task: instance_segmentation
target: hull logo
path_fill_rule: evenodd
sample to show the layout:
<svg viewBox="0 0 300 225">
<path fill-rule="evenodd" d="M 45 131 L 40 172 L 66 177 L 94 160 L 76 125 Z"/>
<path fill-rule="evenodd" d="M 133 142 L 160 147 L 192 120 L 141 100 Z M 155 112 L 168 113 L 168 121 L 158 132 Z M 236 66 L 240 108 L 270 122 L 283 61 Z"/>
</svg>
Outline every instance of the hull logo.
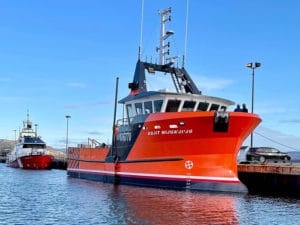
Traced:
<svg viewBox="0 0 300 225">
<path fill-rule="evenodd" d="M 193 162 L 189 160 L 185 162 L 185 168 L 188 169 L 192 169 L 193 167 Z"/>
</svg>

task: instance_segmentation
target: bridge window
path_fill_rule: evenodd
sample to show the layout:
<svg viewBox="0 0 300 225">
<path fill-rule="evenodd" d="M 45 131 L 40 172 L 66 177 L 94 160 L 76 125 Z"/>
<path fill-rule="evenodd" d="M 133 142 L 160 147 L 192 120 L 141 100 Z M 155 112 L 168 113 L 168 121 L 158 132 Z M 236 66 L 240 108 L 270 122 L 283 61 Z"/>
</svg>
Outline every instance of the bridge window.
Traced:
<svg viewBox="0 0 300 225">
<path fill-rule="evenodd" d="M 154 112 L 161 112 L 162 104 L 163 104 L 163 100 L 155 100 L 154 103 Z"/>
<path fill-rule="evenodd" d="M 144 102 L 144 109 L 146 114 L 152 113 L 153 112 L 152 101 L 146 101 L 148 102 Z"/>
<path fill-rule="evenodd" d="M 182 111 L 193 111 L 194 107 L 196 103 L 195 101 L 185 101 L 182 108 Z"/>
<path fill-rule="evenodd" d="M 143 103 L 135 103 L 135 108 L 137 116 L 138 115 L 143 113 L 142 104 Z"/>
<path fill-rule="evenodd" d="M 179 100 L 169 100 L 167 104 L 166 111 L 167 112 L 177 112 L 181 101 Z"/>
<path fill-rule="evenodd" d="M 132 117 L 133 117 L 133 113 L 132 106 L 131 104 L 127 104 L 126 107 L 126 111 L 129 118 Z"/>
<path fill-rule="evenodd" d="M 197 108 L 197 111 L 207 111 L 209 104 L 210 103 L 204 102 L 200 102 Z"/>
<path fill-rule="evenodd" d="M 43 144 L 25 144 L 24 143 L 23 148 L 45 148 L 45 145 Z"/>
<path fill-rule="evenodd" d="M 221 106 L 220 109 L 222 111 L 226 111 L 227 109 L 227 107 L 225 106 Z"/>
<path fill-rule="evenodd" d="M 210 108 L 210 111 L 217 111 L 219 107 L 219 105 L 217 104 L 212 104 Z"/>
</svg>

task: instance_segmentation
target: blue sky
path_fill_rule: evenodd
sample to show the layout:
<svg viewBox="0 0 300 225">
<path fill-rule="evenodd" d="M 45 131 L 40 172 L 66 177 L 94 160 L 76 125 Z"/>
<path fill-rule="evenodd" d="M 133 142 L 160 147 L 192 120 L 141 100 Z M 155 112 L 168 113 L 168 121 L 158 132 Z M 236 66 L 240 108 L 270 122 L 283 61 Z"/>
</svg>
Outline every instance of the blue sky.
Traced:
<svg viewBox="0 0 300 225">
<path fill-rule="evenodd" d="M 69 131 L 70 145 L 87 142 L 88 137 L 104 142 L 110 142 L 111 138 L 115 84 L 115 77 L 120 76 L 119 91 L 119 99 L 128 95 L 127 83 L 132 80 L 140 38 L 141 16 L 141 0 L 113 0 L 107 1 L 89 0 L 85 1 L 73 0 L 53 0 L 49 1 L 31 0 L 26 1 L 2 0 L 0 4 L 0 138 L 14 139 L 14 129 L 19 129 L 29 109 L 31 119 L 38 124 L 38 131 L 47 144 L 59 148 L 65 147 L 66 127 L 65 115 L 71 115 L 69 122 Z M 298 97 L 299 87 L 300 32 L 299 28 L 300 18 L 298 1 L 260 0 L 207 0 L 203 1 L 189 0 L 189 10 L 186 67 L 192 77 L 203 94 L 218 96 L 230 99 L 237 103 L 246 103 L 251 110 L 251 70 L 244 66 L 249 62 L 259 61 L 263 65 L 255 71 L 255 92 L 254 111 L 262 117 L 263 121 L 256 130 L 254 136 L 254 145 L 263 145 L 274 146 L 286 151 L 296 149 L 300 150 L 300 101 Z M 186 0 L 173 1 L 169 0 L 152 1 L 144 0 L 144 19 L 142 41 L 142 59 L 156 60 L 157 56 L 155 48 L 158 44 L 160 21 L 157 10 L 172 6 L 172 20 L 167 27 L 175 31 L 172 41 L 171 52 L 175 55 L 182 55 L 184 51 Z M 121 106 L 117 115 L 121 115 Z"/>
</svg>

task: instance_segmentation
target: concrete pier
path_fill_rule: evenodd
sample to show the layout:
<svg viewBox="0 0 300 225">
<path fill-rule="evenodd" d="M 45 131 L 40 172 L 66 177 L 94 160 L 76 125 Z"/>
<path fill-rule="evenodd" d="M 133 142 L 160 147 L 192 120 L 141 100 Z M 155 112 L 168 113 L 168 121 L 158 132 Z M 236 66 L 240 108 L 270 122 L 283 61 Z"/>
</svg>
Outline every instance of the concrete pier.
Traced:
<svg viewBox="0 0 300 225">
<path fill-rule="evenodd" d="M 300 165 L 293 165 L 259 164 L 238 164 L 238 174 L 239 178 L 247 187 L 250 193 L 278 194 L 288 195 L 295 196 L 300 196 Z"/>
<path fill-rule="evenodd" d="M 58 158 L 54 158 L 54 159 L 51 163 L 50 167 L 53 169 L 59 169 L 66 170 L 67 168 L 67 161 L 66 159 Z"/>
</svg>

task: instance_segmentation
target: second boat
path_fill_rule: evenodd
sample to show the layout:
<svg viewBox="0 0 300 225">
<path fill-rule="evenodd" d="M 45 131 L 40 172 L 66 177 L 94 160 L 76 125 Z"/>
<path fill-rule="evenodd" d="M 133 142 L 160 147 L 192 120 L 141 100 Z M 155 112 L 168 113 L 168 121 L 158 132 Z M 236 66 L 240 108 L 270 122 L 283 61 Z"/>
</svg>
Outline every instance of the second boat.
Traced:
<svg viewBox="0 0 300 225">
<path fill-rule="evenodd" d="M 37 131 L 32 129 L 32 123 L 29 119 L 29 115 L 27 112 L 27 120 L 24 121 L 22 130 L 19 132 L 19 136 L 17 140 L 13 150 L 7 155 L 7 165 L 14 168 L 33 169 L 41 170 L 42 169 L 50 169 L 51 162 L 53 161 L 53 156 L 46 153 L 46 143 L 37 135 Z"/>
</svg>

